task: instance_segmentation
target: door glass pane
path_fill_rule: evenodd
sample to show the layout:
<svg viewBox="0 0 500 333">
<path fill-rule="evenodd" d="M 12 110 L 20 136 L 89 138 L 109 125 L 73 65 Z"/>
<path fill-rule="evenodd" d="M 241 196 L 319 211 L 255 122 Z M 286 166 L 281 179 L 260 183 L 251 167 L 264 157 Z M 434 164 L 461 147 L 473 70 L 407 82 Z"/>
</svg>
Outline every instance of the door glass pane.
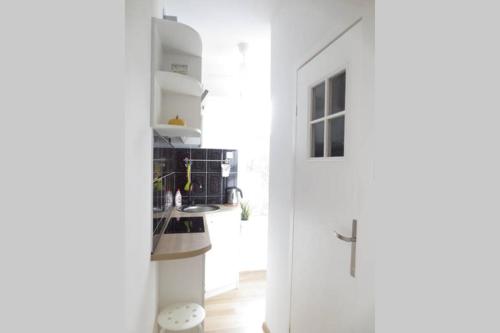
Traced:
<svg viewBox="0 0 500 333">
<path fill-rule="evenodd" d="M 344 156 L 344 136 L 345 120 L 345 116 L 341 116 L 328 120 L 328 134 L 329 140 L 328 144 L 329 144 L 328 156 L 334 157 L 339 156 Z"/>
<path fill-rule="evenodd" d="M 323 121 L 313 124 L 312 125 L 312 138 L 311 157 L 323 157 L 324 155 L 324 128 L 325 124 L 324 121 Z"/>
<path fill-rule="evenodd" d="M 334 114 L 345 110 L 345 104 L 346 82 L 346 72 L 344 71 L 338 74 L 331 78 L 329 82 L 330 92 L 330 105 L 328 111 L 329 114 Z"/>
<path fill-rule="evenodd" d="M 312 89 L 312 111 L 311 115 L 312 119 L 310 120 L 314 120 L 325 116 L 325 82 L 322 82 L 322 83 L 316 86 Z"/>
</svg>

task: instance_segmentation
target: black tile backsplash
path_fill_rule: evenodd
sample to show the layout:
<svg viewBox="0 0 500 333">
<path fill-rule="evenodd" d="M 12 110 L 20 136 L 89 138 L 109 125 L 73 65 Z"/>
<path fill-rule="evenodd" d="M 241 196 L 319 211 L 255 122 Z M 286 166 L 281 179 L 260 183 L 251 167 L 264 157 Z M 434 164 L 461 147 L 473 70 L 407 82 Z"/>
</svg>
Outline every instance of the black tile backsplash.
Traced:
<svg viewBox="0 0 500 333">
<path fill-rule="evenodd" d="M 191 158 L 197 160 L 207 160 L 207 149 L 191 149 Z"/>
<path fill-rule="evenodd" d="M 221 171 L 221 164 L 220 162 L 216 162 L 210 161 L 208 162 L 207 163 L 207 172 L 214 173 L 220 173 Z"/>
<path fill-rule="evenodd" d="M 223 202 L 220 196 L 207 196 L 206 199 L 206 204 L 221 204 L 219 203 Z"/>
<path fill-rule="evenodd" d="M 234 150 L 210 149 L 177 149 L 165 147 L 160 141 L 155 138 L 155 142 L 153 154 L 153 165 L 154 179 L 161 179 L 159 184 L 153 187 L 153 205 L 155 210 L 163 210 L 165 207 L 166 193 L 169 189 L 174 197 L 177 189 L 180 189 L 183 197 L 183 204 L 188 204 L 189 199 L 188 194 L 184 189 L 187 179 L 187 170 L 184 159 L 187 158 L 200 161 L 193 161 L 191 168 L 191 182 L 194 183 L 191 195 L 191 201 L 196 204 L 223 204 L 225 201 L 225 191 L 227 187 L 237 186 L 238 151 Z M 231 172 L 229 178 L 223 178 L 221 171 L 221 163 L 226 157 L 228 151 L 233 153 L 233 159 L 229 160 L 231 167 Z"/>
<path fill-rule="evenodd" d="M 176 154 L 175 149 L 162 147 L 163 146 L 158 147 L 155 139 L 155 146 L 153 150 L 153 177 L 154 181 L 153 188 L 153 209 L 156 211 L 160 211 L 164 210 L 166 201 L 166 194 L 168 190 L 174 192 L 175 186 L 175 174 Z"/>
<path fill-rule="evenodd" d="M 237 173 L 230 173 L 229 177 L 225 178 L 223 178 L 224 182 L 224 189 L 231 187 L 237 187 Z"/>
<path fill-rule="evenodd" d="M 207 161 L 205 160 L 203 161 L 193 161 L 191 165 L 191 172 L 199 172 L 206 173 L 207 171 Z M 195 159 L 194 157 L 193 159 Z"/>
<path fill-rule="evenodd" d="M 176 161 L 175 150 L 172 148 L 165 148 L 164 151 L 164 155 L 166 159 L 166 163 L 165 168 L 166 173 L 169 173 L 174 172 Z"/>
<path fill-rule="evenodd" d="M 192 173 L 191 176 L 192 189 L 191 194 L 193 196 L 206 196 L 207 194 L 207 174 L 206 172 L 204 173 Z"/>
<path fill-rule="evenodd" d="M 223 150 L 217 149 L 207 149 L 207 159 L 210 160 L 214 160 L 223 159 L 222 154 Z"/>
<path fill-rule="evenodd" d="M 220 196 L 224 193 L 222 193 L 223 189 L 223 180 L 221 176 L 219 174 L 215 173 L 207 173 L 207 196 Z"/>
<path fill-rule="evenodd" d="M 196 196 L 192 196 L 191 199 L 187 196 L 182 197 L 182 201 L 183 205 L 194 204 L 206 204 L 206 200 L 207 200 L 205 196 L 198 197 Z M 220 202 L 217 202 L 217 204 L 220 204 Z M 188 200 L 192 200 L 190 201 Z"/>
</svg>

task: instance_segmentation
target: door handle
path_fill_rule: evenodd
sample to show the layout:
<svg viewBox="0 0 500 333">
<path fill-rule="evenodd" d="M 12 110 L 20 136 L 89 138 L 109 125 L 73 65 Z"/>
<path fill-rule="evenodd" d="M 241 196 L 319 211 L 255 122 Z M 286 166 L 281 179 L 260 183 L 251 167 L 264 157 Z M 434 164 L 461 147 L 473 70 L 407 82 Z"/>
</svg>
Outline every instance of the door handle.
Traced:
<svg viewBox="0 0 500 333">
<path fill-rule="evenodd" d="M 337 238 L 341 240 L 346 242 L 351 243 L 351 258 L 350 273 L 352 277 L 355 277 L 355 272 L 356 254 L 357 232 L 357 221 L 355 218 L 352 222 L 352 232 L 351 237 L 348 237 L 341 234 L 336 231 L 334 231 L 335 234 Z"/>
<path fill-rule="evenodd" d="M 341 240 L 347 242 L 352 242 L 350 243 L 356 242 L 356 237 L 348 237 L 344 236 L 336 231 L 335 230 L 336 237 Z"/>
</svg>

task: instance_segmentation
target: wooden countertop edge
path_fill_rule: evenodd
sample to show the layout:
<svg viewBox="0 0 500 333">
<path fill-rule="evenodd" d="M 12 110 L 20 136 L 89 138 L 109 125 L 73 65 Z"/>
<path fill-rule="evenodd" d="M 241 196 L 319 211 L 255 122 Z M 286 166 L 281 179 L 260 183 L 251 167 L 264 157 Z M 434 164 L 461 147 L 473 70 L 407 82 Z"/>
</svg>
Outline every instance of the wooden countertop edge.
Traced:
<svg viewBox="0 0 500 333">
<path fill-rule="evenodd" d="M 151 261 L 171 260 L 188 258 L 193 257 L 195 257 L 203 254 L 207 252 L 212 248 L 211 244 L 208 245 L 208 246 L 198 249 L 190 251 L 185 252 L 181 252 L 166 254 L 152 254 L 151 257 Z"/>
<path fill-rule="evenodd" d="M 155 252 L 151 254 L 150 261 L 159 261 L 181 259 L 199 256 L 209 251 L 212 247 L 209 234 L 209 230 L 207 222 L 207 215 L 230 211 L 237 209 L 240 206 L 228 205 L 218 205 L 221 209 L 217 211 L 201 213 L 197 216 L 203 217 L 205 230 L 205 233 L 201 234 L 197 233 L 189 234 L 176 234 L 162 235 L 159 242 L 156 247 Z M 169 218 L 178 217 L 197 217 L 189 213 L 185 213 L 175 210 L 173 210 Z M 171 246 L 165 246 L 164 242 L 169 242 Z"/>
</svg>

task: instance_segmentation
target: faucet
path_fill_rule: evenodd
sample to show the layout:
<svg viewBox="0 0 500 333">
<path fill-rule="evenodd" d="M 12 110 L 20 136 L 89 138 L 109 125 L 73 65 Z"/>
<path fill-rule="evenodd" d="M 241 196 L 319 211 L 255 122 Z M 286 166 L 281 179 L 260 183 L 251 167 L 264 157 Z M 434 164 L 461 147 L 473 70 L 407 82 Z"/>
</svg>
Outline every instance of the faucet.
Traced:
<svg viewBox="0 0 500 333">
<path fill-rule="evenodd" d="M 196 182 L 192 182 L 189 187 L 188 198 L 188 206 L 194 206 L 194 200 L 192 200 L 192 195 L 193 187 L 195 184 L 200 191 L 202 189 L 202 185 Z"/>
</svg>

